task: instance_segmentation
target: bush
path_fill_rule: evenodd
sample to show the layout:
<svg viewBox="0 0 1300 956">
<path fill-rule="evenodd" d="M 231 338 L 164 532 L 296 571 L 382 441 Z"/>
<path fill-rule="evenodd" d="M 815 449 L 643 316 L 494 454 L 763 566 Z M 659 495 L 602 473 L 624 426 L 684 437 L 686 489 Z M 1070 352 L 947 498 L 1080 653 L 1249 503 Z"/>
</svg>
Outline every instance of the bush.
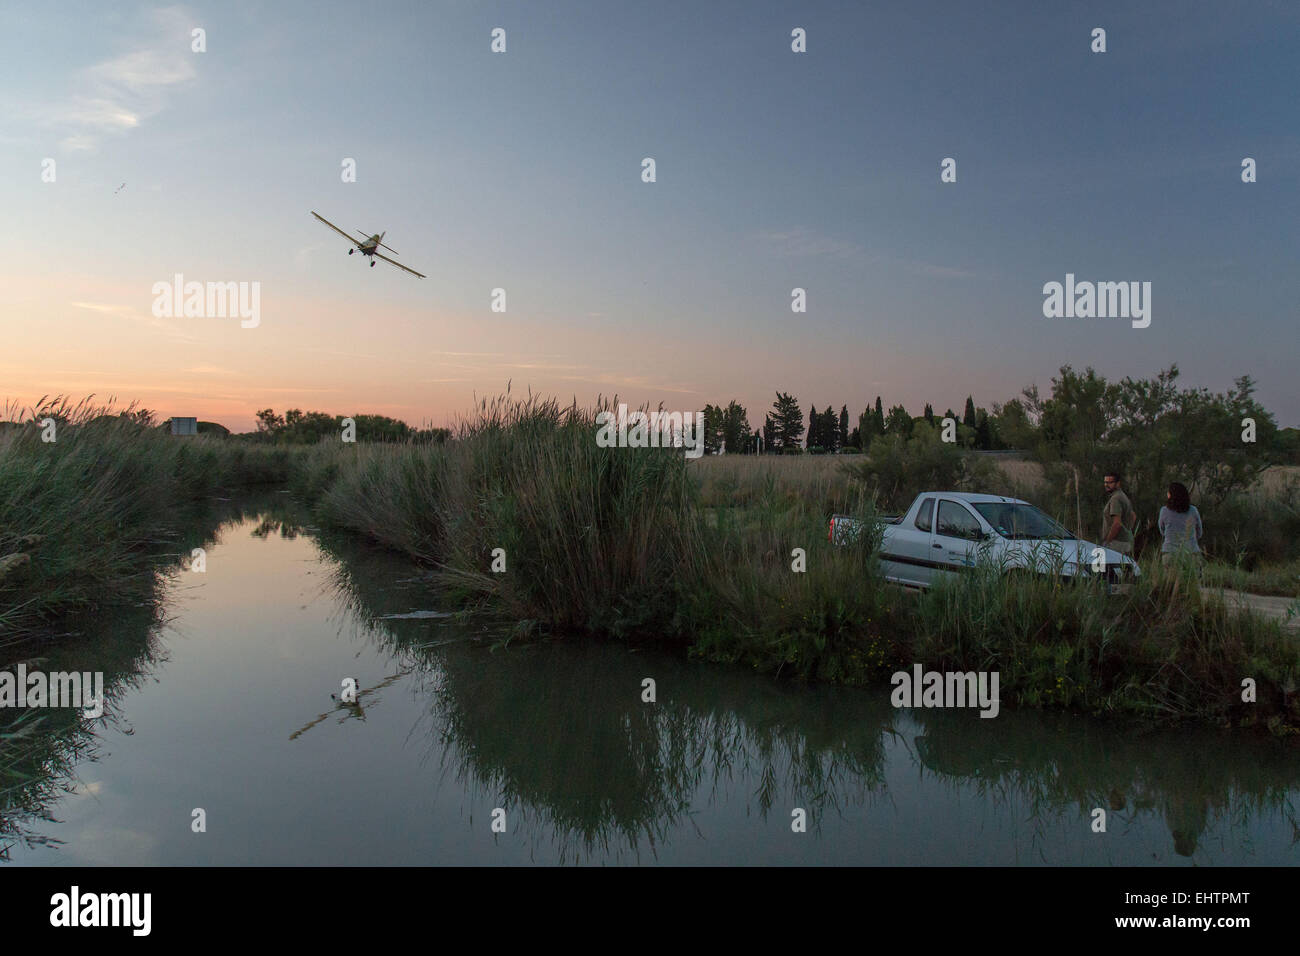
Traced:
<svg viewBox="0 0 1300 956">
<path fill-rule="evenodd" d="M 874 493 L 880 507 L 887 511 L 903 510 L 920 492 L 938 490 L 987 491 L 999 480 L 996 466 L 985 458 L 964 452 L 952 444 L 942 442 L 934 429 L 922 428 L 907 440 L 900 435 L 887 435 L 874 439 L 864 461 L 844 465 L 850 474 Z"/>
<path fill-rule="evenodd" d="M 1282 630 L 1278 623 L 1229 609 L 1220 598 L 1198 591 L 1194 578 L 1151 561 L 1124 595 L 1107 595 L 1102 580 L 1072 581 L 1034 574 L 1002 575 L 995 567 L 981 567 L 927 591 L 918 599 L 910 632 L 917 660 L 945 670 L 998 670 L 1004 702 L 1032 706 L 1054 705 L 1104 713 L 1124 711 L 1165 718 L 1193 716 L 1221 720 L 1230 715 L 1251 722 L 1256 706 L 1263 716 L 1278 716 L 1293 726 L 1300 726 L 1300 700 L 1286 691 L 1300 672 L 1300 635 Z M 1240 677 L 1249 673 L 1258 683 L 1258 705 L 1242 705 Z"/>
</svg>

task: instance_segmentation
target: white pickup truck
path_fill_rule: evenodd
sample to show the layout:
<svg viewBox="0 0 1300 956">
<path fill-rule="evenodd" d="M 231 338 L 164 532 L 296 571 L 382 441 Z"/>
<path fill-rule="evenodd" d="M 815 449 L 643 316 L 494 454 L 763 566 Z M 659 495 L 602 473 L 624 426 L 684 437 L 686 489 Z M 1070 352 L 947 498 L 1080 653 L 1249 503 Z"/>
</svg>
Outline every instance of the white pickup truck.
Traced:
<svg viewBox="0 0 1300 956">
<path fill-rule="evenodd" d="M 925 492 L 917 496 L 904 516 L 885 518 L 879 558 L 887 581 L 925 589 L 940 579 L 986 560 L 1003 571 L 1028 571 L 1070 578 L 1104 574 L 1112 590 L 1140 572 L 1132 558 L 1077 538 L 1057 522 L 1028 502 L 1010 497 L 959 492 Z M 836 514 L 830 520 L 829 541 L 839 545 L 853 540 L 862 529 L 859 520 Z"/>
</svg>

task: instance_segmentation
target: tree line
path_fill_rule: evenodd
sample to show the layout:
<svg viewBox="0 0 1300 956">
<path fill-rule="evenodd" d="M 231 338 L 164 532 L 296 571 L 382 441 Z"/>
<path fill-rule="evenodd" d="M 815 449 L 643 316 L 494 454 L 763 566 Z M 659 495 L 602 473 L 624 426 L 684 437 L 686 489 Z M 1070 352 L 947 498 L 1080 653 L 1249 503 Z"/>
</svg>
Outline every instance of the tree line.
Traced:
<svg viewBox="0 0 1300 956">
<path fill-rule="evenodd" d="M 741 452 L 833 454 L 867 452 L 875 439 L 889 434 L 909 439 L 919 427 L 940 429 L 944 418 L 953 419 L 955 443 L 962 447 L 989 450 L 1011 447 L 1002 439 L 997 416 L 975 406 L 972 396 L 968 396 L 962 416 L 948 409 L 943 416 L 936 415 L 931 404 L 926 403 L 922 415 L 913 417 L 902 404 L 892 406 L 886 415 L 881 396 L 859 414 L 851 431 L 848 406 L 843 404 L 837 413 L 830 404 L 822 412 L 814 405 L 805 416 L 798 399 L 788 393 L 777 391 L 772 410 L 766 413 L 761 431 L 751 429 L 745 407 L 733 400 L 726 407 L 706 404 L 704 411 L 706 453 Z"/>
<path fill-rule="evenodd" d="M 450 438 L 450 430 L 445 428 L 416 429 L 403 421 L 386 416 L 370 414 L 356 414 L 351 416 L 331 415 L 327 413 L 289 409 L 281 416 L 268 407 L 256 413 L 256 431 L 238 436 L 278 444 L 315 444 L 323 438 L 337 438 L 343 433 L 345 418 L 351 418 L 355 427 L 355 439 L 360 442 L 398 442 L 415 441 L 442 442 Z"/>
</svg>

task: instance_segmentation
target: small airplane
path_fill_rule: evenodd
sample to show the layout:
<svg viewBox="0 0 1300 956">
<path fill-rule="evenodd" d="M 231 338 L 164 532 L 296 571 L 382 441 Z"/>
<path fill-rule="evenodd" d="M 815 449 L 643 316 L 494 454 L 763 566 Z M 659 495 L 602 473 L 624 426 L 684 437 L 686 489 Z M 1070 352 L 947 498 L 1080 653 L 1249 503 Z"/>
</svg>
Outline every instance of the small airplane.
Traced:
<svg viewBox="0 0 1300 956">
<path fill-rule="evenodd" d="M 375 265 L 374 258 L 380 259 L 420 278 L 425 278 L 425 276 L 389 258 L 378 252 L 379 246 L 397 255 L 396 251 L 381 242 L 386 232 L 369 236 L 358 230 L 362 238 L 360 242 L 313 211 L 311 215 L 355 245 L 347 251 L 349 256 L 358 250 L 364 255 L 371 257 L 370 267 Z"/>
</svg>

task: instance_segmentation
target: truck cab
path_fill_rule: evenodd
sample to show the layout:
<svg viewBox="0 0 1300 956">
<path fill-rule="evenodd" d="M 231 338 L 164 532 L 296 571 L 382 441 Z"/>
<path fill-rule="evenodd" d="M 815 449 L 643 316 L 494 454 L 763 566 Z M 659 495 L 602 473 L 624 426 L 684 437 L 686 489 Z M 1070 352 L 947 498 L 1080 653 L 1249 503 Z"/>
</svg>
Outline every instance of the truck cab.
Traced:
<svg viewBox="0 0 1300 956">
<path fill-rule="evenodd" d="M 1011 497 L 963 492 L 939 491 L 920 493 L 903 516 L 885 519 L 879 556 L 885 579 L 911 587 L 927 588 L 946 576 L 960 573 L 985 560 L 1004 570 L 1027 570 L 1070 577 L 1104 573 L 1113 584 L 1138 570 L 1133 559 L 1078 538 L 1030 503 Z M 860 529 L 855 519 L 839 515 L 831 518 L 830 541 L 840 544 L 852 540 Z"/>
</svg>

